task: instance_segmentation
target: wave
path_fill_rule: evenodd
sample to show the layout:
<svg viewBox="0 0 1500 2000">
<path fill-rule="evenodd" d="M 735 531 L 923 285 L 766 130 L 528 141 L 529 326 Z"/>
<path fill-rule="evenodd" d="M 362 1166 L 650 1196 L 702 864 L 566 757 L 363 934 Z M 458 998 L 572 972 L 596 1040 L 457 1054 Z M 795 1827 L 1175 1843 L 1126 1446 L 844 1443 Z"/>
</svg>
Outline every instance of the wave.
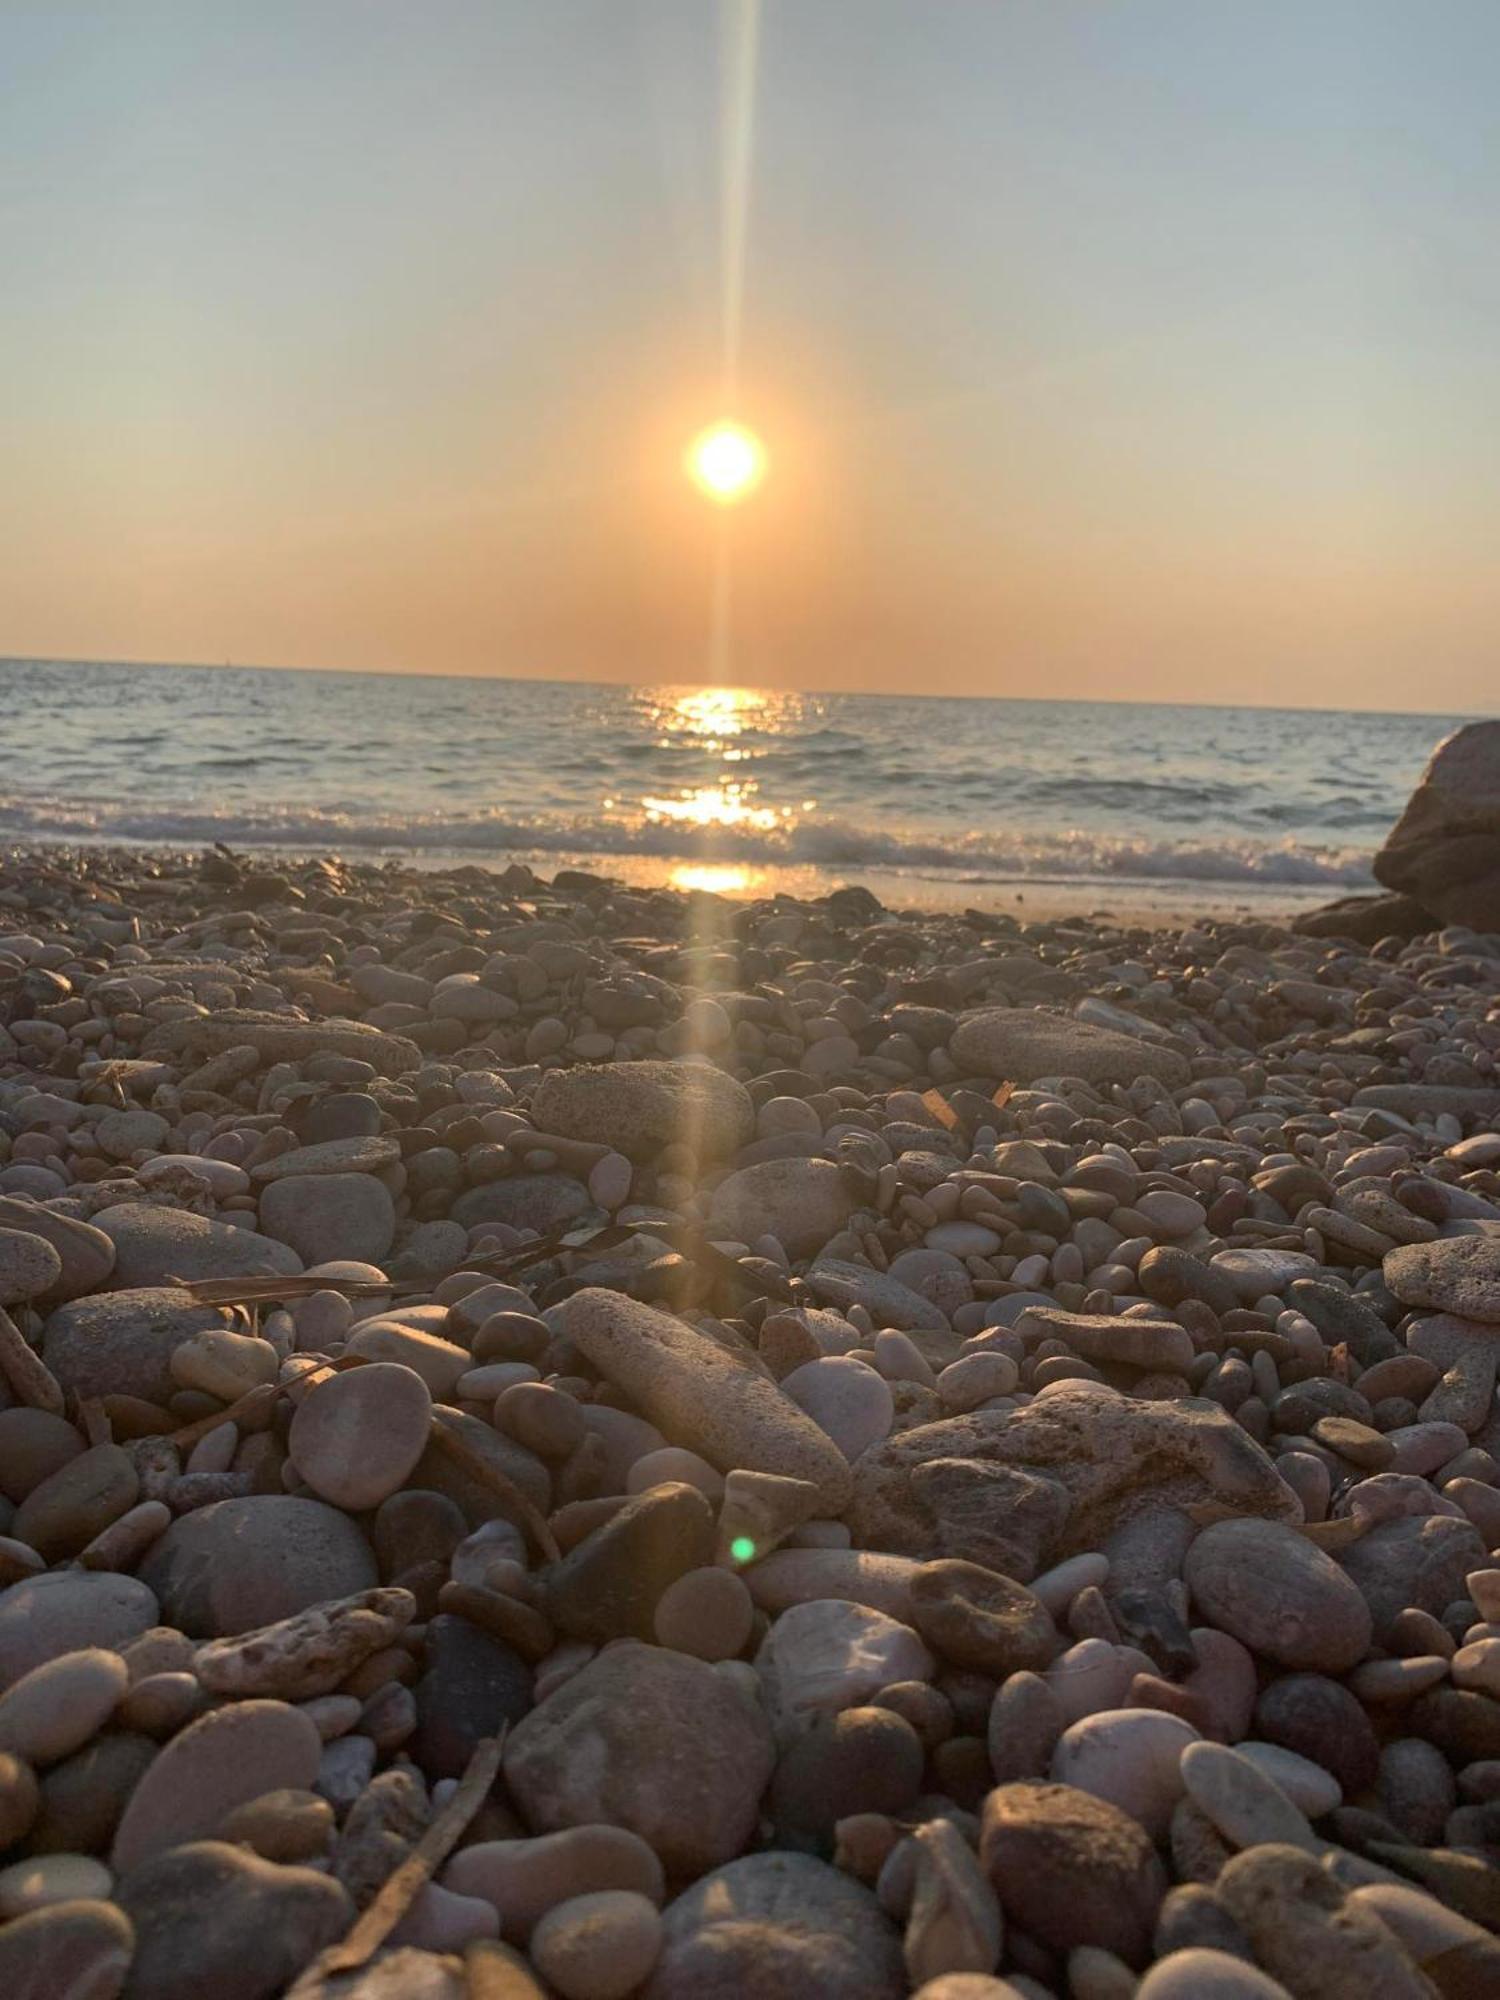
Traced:
<svg viewBox="0 0 1500 2000">
<path fill-rule="evenodd" d="M 1185 882 L 1339 889 L 1371 886 L 1370 850 L 1250 837 L 1165 839 L 1073 829 L 1042 832 L 1012 828 L 950 833 L 809 816 L 769 826 L 738 825 L 699 827 L 638 816 L 530 815 L 494 811 L 441 814 L 377 813 L 351 806 L 234 808 L 99 801 L 86 806 L 53 796 L 0 796 L 0 835 L 20 844 L 30 840 L 112 842 L 125 844 L 267 846 L 288 850 L 496 859 L 531 856 L 628 856 L 856 873 L 861 870 L 932 875 L 973 883 L 1019 880 Z"/>
</svg>

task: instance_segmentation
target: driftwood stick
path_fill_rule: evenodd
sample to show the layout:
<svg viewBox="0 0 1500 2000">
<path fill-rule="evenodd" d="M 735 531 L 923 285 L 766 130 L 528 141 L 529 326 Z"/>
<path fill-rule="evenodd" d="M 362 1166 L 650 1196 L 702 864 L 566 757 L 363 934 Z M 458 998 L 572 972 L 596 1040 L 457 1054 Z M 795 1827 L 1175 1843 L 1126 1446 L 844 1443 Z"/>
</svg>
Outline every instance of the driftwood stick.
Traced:
<svg viewBox="0 0 1500 2000">
<path fill-rule="evenodd" d="M 270 1408 L 284 1391 L 278 1384 L 263 1383 L 254 1386 L 220 1412 L 207 1415 L 169 1434 L 169 1442 L 183 1449 L 189 1449 L 226 1422 L 235 1422 L 251 1416 L 258 1416 Z"/>
<path fill-rule="evenodd" d="M 78 1410 L 78 1421 L 82 1425 L 90 1447 L 113 1443 L 113 1433 L 111 1421 L 104 1409 L 101 1398 L 92 1397 L 81 1400 Z"/>
<path fill-rule="evenodd" d="M 306 1968 L 288 1991 L 285 2000 L 313 2000 L 326 1979 L 362 1968 L 378 1951 L 451 1852 L 492 1787 L 499 1770 L 505 1734 L 480 1741 L 452 1798 L 387 1880 L 341 1942 L 326 1949 Z"/>
<path fill-rule="evenodd" d="M 64 1415 L 65 1399 L 62 1387 L 28 1343 L 8 1313 L 0 1307 L 0 1371 L 19 1400 L 25 1405 L 59 1416 Z"/>
<path fill-rule="evenodd" d="M 545 1518 L 513 1481 L 493 1467 L 466 1441 L 458 1430 L 445 1423 L 440 1412 L 435 1410 L 430 1433 L 431 1441 L 465 1473 L 493 1493 L 504 1505 L 511 1518 L 529 1534 L 548 1561 L 561 1561 L 561 1551 Z"/>
</svg>

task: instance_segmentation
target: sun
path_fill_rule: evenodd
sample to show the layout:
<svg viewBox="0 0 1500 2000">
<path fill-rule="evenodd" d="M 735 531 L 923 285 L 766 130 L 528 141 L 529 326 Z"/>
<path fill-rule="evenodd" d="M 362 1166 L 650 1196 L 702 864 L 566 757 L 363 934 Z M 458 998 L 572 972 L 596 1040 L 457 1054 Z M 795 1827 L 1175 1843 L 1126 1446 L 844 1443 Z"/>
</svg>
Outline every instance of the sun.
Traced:
<svg viewBox="0 0 1500 2000">
<path fill-rule="evenodd" d="M 728 505 L 747 497 L 759 484 L 766 470 L 766 452 L 759 438 L 744 425 L 722 420 L 699 433 L 692 441 L 686 453 L 686 466 L 689 476 L 705 495 L 719 504 Z"/>
</svg>

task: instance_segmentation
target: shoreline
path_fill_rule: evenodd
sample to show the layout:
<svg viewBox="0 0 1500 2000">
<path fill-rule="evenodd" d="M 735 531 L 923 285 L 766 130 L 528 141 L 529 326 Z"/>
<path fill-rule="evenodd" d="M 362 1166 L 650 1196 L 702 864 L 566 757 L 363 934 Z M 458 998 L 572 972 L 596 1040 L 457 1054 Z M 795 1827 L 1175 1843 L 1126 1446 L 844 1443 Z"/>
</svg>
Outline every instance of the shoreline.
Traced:
<svg viewBox="0 0 1500 2000">
<path fill-rule="evenodd" d="M 841 888 L 867 888 L 889 911 L 939 915 L 979 909 L 1022 922 L 1081 919 L 1127 928 L 1189 928 L 1200 922 L 1263 922 L 1282 925 L 1351 891 L 1347 885 L 1221 882 L 1175 879 L 1019 876 L 970 880 L 876 868 L 756 865 L 701 858 L 516 848 L 483 855 L 456 850 L 362 849 L 347 853 L 265 842 L 235 842 L 233 853 L 270 871 L 321 860 L 359 870 L 405 869 L 419 875 L 444 877 L 476 869 L 497 878 L 520 866 L 544 882 L 561 872 L 593 873 L 630 891 L 705 894 L 738 905 L 780 896 L 813 902 Z M 206 851 L 202 841 L 129 841 L 73 838 L 11 839 L 0 844 L 0 860 L 10 863 L 54 855 L 160 858 L 175 864 Z"/>
</svg>

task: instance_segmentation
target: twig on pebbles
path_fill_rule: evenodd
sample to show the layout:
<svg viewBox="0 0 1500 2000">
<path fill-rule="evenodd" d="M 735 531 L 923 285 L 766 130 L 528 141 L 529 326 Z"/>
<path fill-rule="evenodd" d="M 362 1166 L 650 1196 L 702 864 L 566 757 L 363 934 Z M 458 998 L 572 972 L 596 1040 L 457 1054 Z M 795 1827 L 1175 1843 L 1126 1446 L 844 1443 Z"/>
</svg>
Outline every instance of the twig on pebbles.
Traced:
<svg viewBox="0 0 1500 2000">
<path fill-rule="evenodd" d="M 14 1394 L 25 1405 L 59 1416 L 64 1415 L 65 1397 L 60 1384 L 27 1342 L 7 1312 L 0 1307 L 0 1369 Z"/>
<path fill-rule="evenodd" d="M 83 1429 L 91 1447 L 113 1443 L 112 1424 L 100 1398 L 91 1396 L 80 1401 L 78 1409 L 78 1420 Z"/>
<path fill-rule="evenodd" d="M 194 1303 L 208 1305 L 244 1306 L 300 1300 L 326 1290 L 337 1290 L 351 1298 L 384 1297 L 396 1289 L 391 1281 L 343 1280 L 334 1281 L 326 1277 L 284 1276 L 267 1276 L 194 1280 L 171 1279 Z"/>
<path fill-rule="evenodd" d="M 458 1432 L 444 1421 L 442 1410 L 434 1410 L 430 1435 L 433 1443 L 470 1477 L 485 1486 L 513 1512 L 513 1518 L 529 1533 L 544 1556 L 551 1562 L 561 1561 L 561 1551 L 544 1516 L 510 1479 L 487 1462 Z"/>
<path fill-rule="evenodd" d="M 387 1880 L 343 1940 L 322 1952 L 287 1991 L 286 2000 L 314 2000 L 327 1979 L 361 1969 L 380 1949 L 455 1846 L 490 1791 L 498 1775 L 506 1731 L 503 1727 L 499 1736 L 483 1739 L 477 1746 L 452 1798 Z"/>
<path fill-rule="evenodd" d="M 241 1422 L 247 1418 L 258 1416 L 269 1409 L 284 1392 L 283 1385 L 262 1383 L 256 1385 L 224 1409 L 200 1418 L 170 1434 L 169 1442 L 181 1449 L 188 1449 L 227 1422 Z"/>
</svg>

